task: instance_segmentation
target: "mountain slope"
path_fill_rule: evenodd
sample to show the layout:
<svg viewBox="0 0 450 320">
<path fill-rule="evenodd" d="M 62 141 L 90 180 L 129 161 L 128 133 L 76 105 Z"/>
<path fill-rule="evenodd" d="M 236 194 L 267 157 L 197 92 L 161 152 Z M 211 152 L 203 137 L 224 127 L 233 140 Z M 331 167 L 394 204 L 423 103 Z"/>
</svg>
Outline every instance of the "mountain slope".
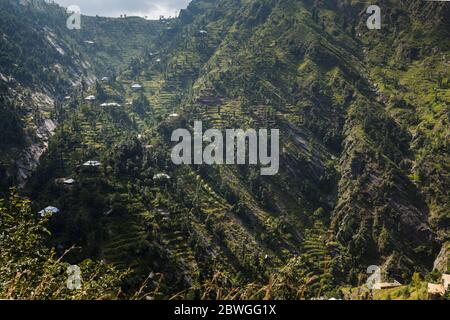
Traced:
<svg viewBox="0 0 450 320">
<path fill-rule="evenodd" d="M 93 257 L 136 270 L 136 282 L 153 272 L 165 274 L 161 297 L 168 297 L 192 287 L 183 297 L 201 298 L 201 290 L 213 277 L 224 287 L 240 287 L 250 283 L 263 285 L 274 279 L 283 279 L 273 298 L 302 298 L 334 293 L 343 284 L 355 285 L 370 265 L 380 265 L 388 278 L 402 279 L 416 271 L 425 274 L 431 270 L 441 244 L 448 240 L 448 158 L 449 85 L 448 4 L 394 1 L 383 2 L 383 25 L 380 31 L 366 29 L 365 7 L 352 1 L 309 1 L 279 0 L 247 1 L 195 0 L 174 20 L 161 22 L 158 36 L 148 40 L 147 48 L 139 58 L 126 61 L 110 83 L 99 83 L 72 94 L 72 100 L 61 104 L 63 119 L 27 188 L 37 210 L 50 204 L 60 207 L 64 216 L 55 219 L 52 245 L 66 247 L 76 244 L 81 246 L 81 251 L 69 258 L 75 262 L 84 257 Z M 194 120 L 202 120 L 204 128 L 279 128 L 281 133 L 280 173 L 272 177 L 262 177 L 258 166 L 174 166 L 170 160 L 171 134 L 177 128 L 192 128 Z M 98 59 L 102 50 L 99 46 L 88 53 L 94 68 L 104 68 Z M 57 182 L 64 177 L 74 177 L 77 183 L 68 189 Z M 89 170 L 81 165 L 88 160 L 100 160 L 101 168 Z M 142 83 L 142 93 L 131 90 L 132 83 Z M 93 93 L 98 101 L 87 103 L 83 98 Z M 168 181 L 161 180 L 162 173 L 171 176 Z M 103 101 L 117 104 L 102 106 Z"/>
<path fill-rule="evenodd" d="M 113 76 L 123 63 L 129 62 L 144 51 L 146 41 L 156 36 L 160 32 L 159 22 L 150 22 L 136 18 L 117 20 L 105 18 L 82 17 L 82 30 L 70 30 L 65 26 L 68 15 L 62 7 L 37 0 L 23 2 L 8 0 L 0 3 L 1 14 L 0 25 L 1 34 L 0 45 L 1 49 L 0 66 L 0 92 L 2 99 L 2 114 L 12 114 L 15 120 L 12 125 L 6 117 L 2 117 L 0 126 L 5 129 L 3 133 L 6 140 L 21 142 L 16 144 L 1 143 L 2 152 L 0 173 L 3 191 L 13 184 L 23 185 L 24 181 L 37 164 L 40 156 L 46 149 L 49 138 L 53 133 L 58 121 L 60 105 L 66 95 L 76 87 L 84 88 L 95 81 L 96 77 Z"/>
</svg>

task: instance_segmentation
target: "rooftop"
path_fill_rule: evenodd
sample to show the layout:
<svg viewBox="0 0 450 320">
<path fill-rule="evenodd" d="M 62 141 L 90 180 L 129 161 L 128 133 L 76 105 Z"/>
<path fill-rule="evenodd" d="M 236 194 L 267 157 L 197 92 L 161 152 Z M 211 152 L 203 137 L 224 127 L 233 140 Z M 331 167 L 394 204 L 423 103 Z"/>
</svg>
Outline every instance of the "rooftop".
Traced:
<svg viewBox="0 0 450 320">
<path fill-rule="evenodd" d="M 172 178 L 168 175 L 164 173 L 161 173 L 154 175 L 153 180 L 168 180 Z"/>
<path fill-rule="evenodd" d="M 38 212 L 39 214 L 42 218 L 47 217 L 49 217 L 60 212 L 61 211 L 57 208 L 52 206 L 49 206 L 44 209 Z"/>
<path fill-rule="evenodd" d="M 75 180 L 73 179 L 67 179 L 63 181 L 64 184 L 71 185 L 75 183 Z"/>
<path fill-rule="evenodd" d="M 121 105 L 115 102 L 111 102 L 107 103 L 103 103 L 99 106 L 104 107 L 108 107 L 110 106 L 115 107 L 113 106 L 117 107 L 121 107 Z"/>
<path fill-rule="evenodd" d="M 97 167 L 101 165 L 102 164 L 98 161 L 94 161 L 90 160 L 92 161 L 88 161 L 83 164 L 83 166 L 93 167 Z"/>
</svg>

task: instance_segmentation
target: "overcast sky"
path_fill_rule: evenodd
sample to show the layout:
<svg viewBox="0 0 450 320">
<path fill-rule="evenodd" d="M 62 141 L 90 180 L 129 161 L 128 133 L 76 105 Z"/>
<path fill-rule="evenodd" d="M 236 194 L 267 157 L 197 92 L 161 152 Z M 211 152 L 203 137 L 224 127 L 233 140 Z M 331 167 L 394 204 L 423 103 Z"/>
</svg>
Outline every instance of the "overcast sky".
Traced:
<svg viewBox="0 0 450 320">
<path fill-rule="evenodd" d="M 186 8 L 190 0 L 53 0 L 57 3 L 65 7 L 76 5 L 80 7 L 82 14 L 94 16 L 95 15 L 113 17 L 117 17 L 124 13 L 130 16 L 133 15 L 146 16 L 150 19 L 158 19 L 160 15 L 169 16 L 175 16 L 179 14 L 180 9 Z"/>
</svg>

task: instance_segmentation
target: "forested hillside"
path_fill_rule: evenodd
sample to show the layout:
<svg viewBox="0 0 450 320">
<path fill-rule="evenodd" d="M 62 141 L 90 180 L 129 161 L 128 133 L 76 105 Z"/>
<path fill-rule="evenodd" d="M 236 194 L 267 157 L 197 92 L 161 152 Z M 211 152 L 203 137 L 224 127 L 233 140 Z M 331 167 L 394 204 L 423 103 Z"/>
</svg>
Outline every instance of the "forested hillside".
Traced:
<svg viewBox="0 0 450 320">
<path fill-rule="evenodd" d="M 348 0 L 195 0 L 175 19 L 149 22 L 138 18 L 112 19 L 89 17 L 80 31 L 64 29 L 67 15 L 62 8 L 36 1 L 24 8 L 15 1 L 4 1 L 0 29 L 3 35 L 0 45 L 2 98 L 0 128 L 4 128 L 0 141 L 0 177 L 3 190 L 21 182 L 7 171 L 22 164 L 17 155 L 40 142 L 35 169 L 20 192 L 31 199 L 34 213 L 50 205 L 61 210 L 49 220 L 52 235 L 46 244 L 60 253 L 76 245 L 64 258 L 73 265 L 86 259 L 101 260 L 120 270 L 133 269 L 122 285 L 127 293 L 145 283 L 144 291 L 152 292 L 152 298 L 243 299 L 249 298 L 292 299 L 351 296 L 351 288 L 361 285 L 368 278 L 367 268 L 373 264 L 382 267 L 384 281 L 398 281 L 405 285 L 399 297 L 421 296 L 420 277 L 432 280 L 449 267 L 434 263 L 439 254 L 447 255 L 450 215 L 449 175 L 450 67 L 450 6 L 443 2 L 403 1 L 379 1 L 382 12 L 382 30 L 368 30 L 366 4 Z M 280 129 L 280 172 L 275 176 L 260 176 L 260 166 L 228 165 L 174 165 L 171 160 L 171 133 L 177 128 L 192 128 L 195 120 L 202 120 L 204 129 L 251 128 Z M 34 135 L 46 137 L 37 142 L 29 142 Z M 43 124 L 52 135 L 39 133 Z M 11 26 L 24 32 L 7 32 Z M 27 56 L 27 47 L 38 52 Z M 19 13 L 29 20 L 18 19 Z"/>
<path fill-rule="evenodd" d="M 160 30 L 159 23 L 136 18 L 130 18 L 118 20 L 106 18 L 83 17 L 82 28 L 78 30 L 69 30 L 66 25 L 69 14 L 61 7 L 38 0 L 22 1 L 5 0 L 0 2 L 0 94 L 2 103 L 0 107 L 0 126 L 2 130 L 0 164 L 1 191 L 5 191 L 10 185 L 23 185 L 26 179 L 37 164 L 39 158 L 46 149 L 48 141 L 60 119 L 60 106 L 65 97 L 75 90 L 83 90 L 94 83 L 99 74 L 112 77 L 146 49 L 145 43 L 158 36 Z"/>
</svg>

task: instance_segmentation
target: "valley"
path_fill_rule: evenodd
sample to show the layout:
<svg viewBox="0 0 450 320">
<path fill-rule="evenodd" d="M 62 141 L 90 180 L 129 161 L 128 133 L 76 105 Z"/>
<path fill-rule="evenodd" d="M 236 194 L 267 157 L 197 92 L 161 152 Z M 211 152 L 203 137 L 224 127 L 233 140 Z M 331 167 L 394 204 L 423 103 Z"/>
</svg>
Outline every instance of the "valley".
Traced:
<svg viewBox="0 0 450 320">
<path fill-rule="evenodd" d="M 380 266 L 384 282 L 397 281 L 402 287 L 377 294 L 371 298 L 426 298 L 426 282 L 435 282 L 449 270 L 444 261 L 449 241 L 450 202 L 449 187 L 450 55 L 450 8 L 448 4 L 417 1 L 385 1 L 382 30 L 369 30 L 366 25 L 365 4 L 353 1 L 273 0 L 194 0 L 177 18 L 152 21 L 132 17 L 118 18 L 82 17 L 82 30 L 69 30 L 64 26 L 68 14 L 59 6 L 36 0 L 24 7 L 10 0 L 2 2 L 0 54 L 1 129 L 0 190 L 7 197 L 9 187 L 17 187 L 21 196 L 31 200 L 30 209 L 34 214 L 51 205 L 60 211 L 48 220 L 50 235 L 44 244 L 74 266 L 93 259 L 126 274 L 120 285 L 123 298 L 131 298 L 138 289 L 147 299 L 316 299 L 320 298 L 365 299 L 369 294 L 361 288 L 369 276 L 368 267 Z M 275 174 L 261 175 L 267 163 L 210 164 L 199 161 L 182 164 L 173 162 L 174 131 L 182 129 L 195 140 L 195 124 L 201 120 L 203 132 L 211 128 L 225 137 L 228 129 L 279 131 L 279 169 Z M 12 25 L 22 33 L 11 32 Z"/>
</svg>

